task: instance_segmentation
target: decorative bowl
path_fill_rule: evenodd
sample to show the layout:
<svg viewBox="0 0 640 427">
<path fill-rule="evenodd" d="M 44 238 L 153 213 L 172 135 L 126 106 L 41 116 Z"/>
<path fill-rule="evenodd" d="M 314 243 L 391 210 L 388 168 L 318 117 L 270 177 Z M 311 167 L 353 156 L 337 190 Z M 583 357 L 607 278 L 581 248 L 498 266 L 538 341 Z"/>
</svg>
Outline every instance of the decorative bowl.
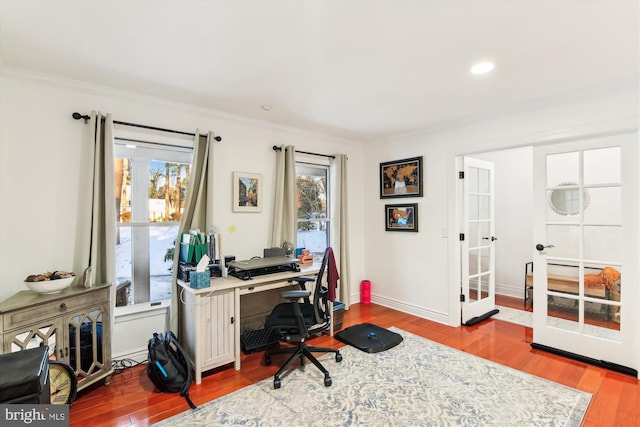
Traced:
<svg viewBox="0 0 640 427">
<path fill-rule="evenodd" d="M 29 289 L 40 294 L 55 294 L 60 292 L 66 288 L 72 283 L 75 278 L 75 276 L 71 277 L 59 279 L 39 281 L 35 282 L 24 282 Z"/>
</svg>

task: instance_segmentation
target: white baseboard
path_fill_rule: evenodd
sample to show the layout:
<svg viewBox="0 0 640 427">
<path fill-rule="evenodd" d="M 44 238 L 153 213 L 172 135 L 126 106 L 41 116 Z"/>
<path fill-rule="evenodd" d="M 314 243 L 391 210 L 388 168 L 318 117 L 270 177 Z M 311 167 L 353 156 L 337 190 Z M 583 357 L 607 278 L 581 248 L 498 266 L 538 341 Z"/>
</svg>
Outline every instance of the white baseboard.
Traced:
<svg viewBox="0 0 640 427">
<path fill-rule="evenodd" d="M 495 286 L 495 294 L 502 295 L 510 297 L 524 299 L 524 286 L 517 286 L 497 284 Z"/>
<path fill-rule="evenodd" d="M 371 296 L 371 301 L 376 304 L 380 305 L 429 320 L 450 326 L 449 317 L 446 313 L 427 309 L 395 300 L 372 293 Z"/>
</svg>

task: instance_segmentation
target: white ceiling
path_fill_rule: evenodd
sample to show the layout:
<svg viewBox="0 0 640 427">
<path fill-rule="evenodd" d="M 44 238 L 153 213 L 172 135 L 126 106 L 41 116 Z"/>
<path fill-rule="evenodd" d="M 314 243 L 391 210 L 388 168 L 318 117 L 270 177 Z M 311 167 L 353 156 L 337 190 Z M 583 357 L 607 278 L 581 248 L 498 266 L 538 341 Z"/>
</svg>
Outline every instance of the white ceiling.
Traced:
<svg viewBox="0 0 640 427">
<path fill-rule="evenodd" d="M 145 94 L 220 111 L 357 140 L 368 141 L 505 114 L 594 95 L 613 90 L 638 90 L 640 75 L 640 10 L 638 0 L 456 1 L 118 1 L 0 0 L 0 51 L 3 67 L 30 70 Z M 474 62 L 491 59 L 497 67 L 491 75 L 473 76 L 468 71 Z M 260 108 L 265 104 L 273 106 L 269 112 Z"/>
</svg>

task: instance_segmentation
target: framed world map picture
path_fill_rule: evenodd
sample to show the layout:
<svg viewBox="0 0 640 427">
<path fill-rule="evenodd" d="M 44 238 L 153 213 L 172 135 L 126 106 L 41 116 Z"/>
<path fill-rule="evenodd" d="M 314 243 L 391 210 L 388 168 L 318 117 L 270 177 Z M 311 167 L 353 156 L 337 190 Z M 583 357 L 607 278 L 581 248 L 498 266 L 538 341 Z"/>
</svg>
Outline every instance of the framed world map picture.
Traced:
<svg viewBox="0 0 640 427">
<path fill-rule="evenodd" d="M 380 198 L 405 197 L 423 197 L 423 156 L 400 160 L 380 163 Z"/>
</svg>

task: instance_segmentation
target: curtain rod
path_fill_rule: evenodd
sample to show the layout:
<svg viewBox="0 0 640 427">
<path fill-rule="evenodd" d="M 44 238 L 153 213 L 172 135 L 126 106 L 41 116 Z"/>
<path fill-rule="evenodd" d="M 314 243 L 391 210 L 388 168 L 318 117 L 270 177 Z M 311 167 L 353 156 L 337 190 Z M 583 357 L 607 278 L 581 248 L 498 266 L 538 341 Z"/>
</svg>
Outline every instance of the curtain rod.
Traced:
<svg viewBox="0 0 640 427">
<path fill-rule="evenodd" d="M 153 130 L 184 135 L 191 136 L 195 136 L 195 134 L 193 133 L 186 132 L 168 129 L 138 124 L 114 120 L 112 123 L 126 126 L 135 127 Z M 84 119 L 86 124 L 91 117 L 88 115 L 82 115 L 79 113 L 75 112 L 71 116 L 76 120 Z M 222 141 L 222 136 L 214 136 L 214 140 L 218 142 Z M 201 137 L 206 137 L 206 135 L 198 135 Z"/>
<path fill-rule="evenodd" d="M 317 153 L 302 151 L 295 150 L 296 153 L 311 155 L 325 157 L 333 159 L 336 157 L 333 155 L 329 155 Z M 281 147 L 275 145 L 271 148 L 275 151 L 281 151 Z"/>
</svg>

